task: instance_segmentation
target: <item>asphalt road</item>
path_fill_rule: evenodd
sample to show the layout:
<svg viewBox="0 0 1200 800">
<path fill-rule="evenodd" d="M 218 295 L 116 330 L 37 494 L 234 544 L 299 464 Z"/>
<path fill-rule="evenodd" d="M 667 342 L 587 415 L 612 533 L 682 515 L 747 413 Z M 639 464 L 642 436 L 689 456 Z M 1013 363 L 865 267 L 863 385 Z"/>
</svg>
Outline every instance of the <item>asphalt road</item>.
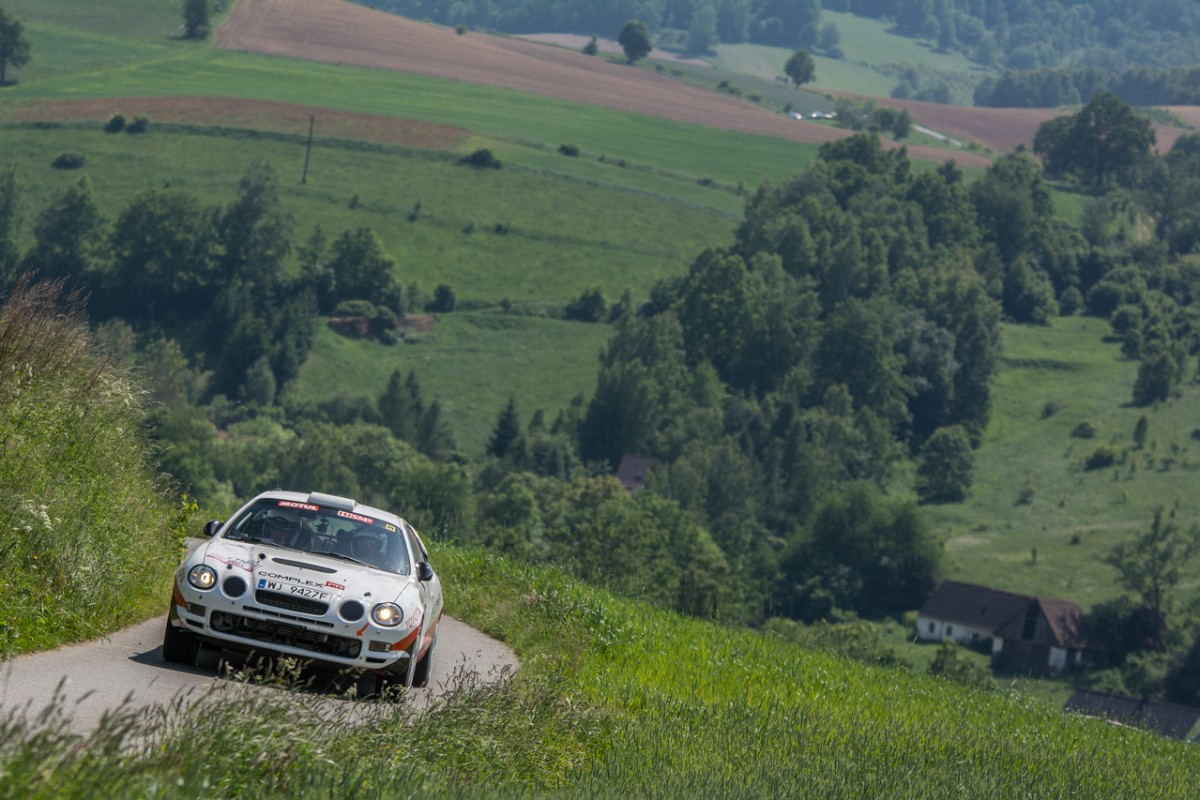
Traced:
<svg viewBox="0 0 1200 800">
<path fill-rule="evenodd" d="M 198 698 L 232 683 L 220 675 L 221 652 L 204 649 L 193 668 L 163 661 L 161 651 L 165 617 L 159 617 L 100 639 L 45 652 L 22 656 L 0 665 L 0 713 L 35 715 L 43 711 L 57 693 L 72 728 L 81 735 L 95 728 L 106 711 L 144 709 L 157 705 L 166 706 L 178 699 Z M 512 650 L 454 618 L 443 616 L 428 688 L 410 690 L 401 707 L 421 707 L 468 673 L 484 683 L 495 681 L 518 665 Z M 331 698 L 338 697 L 333 690 L 326 690 Z"/>
</svg>

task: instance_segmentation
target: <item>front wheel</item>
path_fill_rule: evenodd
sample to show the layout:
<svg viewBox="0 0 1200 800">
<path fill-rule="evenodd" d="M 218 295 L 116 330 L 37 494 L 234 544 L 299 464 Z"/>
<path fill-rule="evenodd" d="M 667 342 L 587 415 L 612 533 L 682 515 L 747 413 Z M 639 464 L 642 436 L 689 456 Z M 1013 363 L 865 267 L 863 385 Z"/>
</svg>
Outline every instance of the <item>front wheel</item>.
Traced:
<svg viewBox="0 0 1200 800">
<path fill-rule="evenodd" d="M 200 640 L 193 632 L 175 627 L 168 618 L 163 642 L 162 653 L 164 659 L 170 662 L 189 665 L 194 665 L 200 648 Z"/>
<path fill-rule="evenodd" d="M 413 671 L 412 686 L 420 688 L 428 687 L 434 654 L 437 642 L 437 635 L 435 631 L 434 637 L 429 646 L 424 657 L 417 663 Z"/>
</svg>

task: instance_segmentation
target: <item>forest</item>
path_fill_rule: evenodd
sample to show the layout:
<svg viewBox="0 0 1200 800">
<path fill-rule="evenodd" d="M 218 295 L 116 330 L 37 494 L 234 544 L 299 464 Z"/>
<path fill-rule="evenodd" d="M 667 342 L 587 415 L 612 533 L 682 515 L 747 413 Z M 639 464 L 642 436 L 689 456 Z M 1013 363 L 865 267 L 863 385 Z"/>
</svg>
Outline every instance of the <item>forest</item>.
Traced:
<svg viewBox="0 0 1200 800">
<path fill-rule="evenodd" d="M 21 252 L 22 192 L 15 167 L 0 173 L 0 277 L 10 286 L 26 274 L 65 279 L 90 298 L 89 313 L 110 353 L 139 367 L 153 396 L 152 422 L 163 469 L 206 506 L 219 509 L 265 488 L 302 484 L 397 509 L 435 537 L 482 545 L 537 563 L 556 563 L 580 578 L 690 614 L 757 626 L 778 618 L 804 621 L 882 618 L 918 608 L 939 580 L 941 553 L 921 506 L 961 500 L 971 492 L 972 451 L 989 419 L 1001 320 L 1039 326 L 1057 315 L 1086 314 L 1108 319 L 1125 355 L 1141 364 L 1130 402 L 1147 406 L 1167 399 L 1196 374 L 1200 223 L 1200 136 L 1184 136 L 1166 156 L 1154 155 L 1150 127 L 1113 95 L 1101 95 L 1078 113 L 1045 123 L 1031 152 L 1004 155 L 974 182 L 951 162 L 924 170 L 868 133 L 828 144 L 802 173 L 748 195 L 742 223 L 729 243 L 695 254 L 685 273 L 660 281 L 643 301 L 626 297 L 606 314 L 585 314 L 587 293 L 560 313 L 613 325 L 593 392 L 560 409 L 499 408 L 484 458 L 471 460 L 455 444 L 451 421 L 422 394 L 419 375 L 394 373 L 382 392 L 370 396 L 349 385 L 334 401 L 301 404 L 281 392 L 307 357 L 316 327 L 334 316 L 356 315 L 382 333 L 404 313 L 453 309 L 452 289 L 420 302 L 370 229 L 300 232 L 280 202 L 276 173 L 268 162 L 252 162 L 227 202 L 207 207 L 183 190 L 149 188 L 123 208 L 108 208 L 84 176 L 29 215 L 33 244 Z M 1050 176 L 1090 196 L 1079 228 L 1056 219 L 1046 181 Z M 1114 659 L 1145 647 L 1184 659 L 1193 641 L 1163 620 L 1161 637 L 1113 646 Z M 646 490 L 629 493 L 611 476 L 622 456 L 651 458 Z M 1136 602 L 1103 609 L 1102 629 L 1119 631 L 1145 609 Z"/>
<path fill-rule="evenodd" d="M 622 25 L 633 18 L 645 22 L 661 41 L 699 54 L 718 45 L 746 42 L 832 51 L 838 37 L 826 29 L 832 24 L 821 18 L 822 9 L 884 20 L 900 35 L 930 42 L 941 52 L 960 52 L 982 66 L 1006 71 L 1097 69 L 1112 77 L 1136 68 L 1161 70 L 1189 67 L 1200 61 L 1200 8 L 1186 0 L 927 0 L 640 0 L 555 2 L 551 0 L 359 0 L 365 4 L 413 18 L 511 33 L 566 32 L 615 38 Z M 1078 102 L 1089 102 L 1091 95 L 1083 94 Z"/>
</svg>

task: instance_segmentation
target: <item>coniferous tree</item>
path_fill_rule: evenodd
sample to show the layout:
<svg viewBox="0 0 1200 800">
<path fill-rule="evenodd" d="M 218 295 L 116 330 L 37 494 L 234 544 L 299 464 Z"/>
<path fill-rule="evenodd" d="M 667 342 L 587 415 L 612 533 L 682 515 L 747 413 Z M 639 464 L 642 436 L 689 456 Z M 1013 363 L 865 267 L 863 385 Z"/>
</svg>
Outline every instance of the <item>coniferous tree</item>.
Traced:
<svg viewBox="0 0 1200 800">
<path fill-rule="evenodd" d="M 488 454 L 501 459 L 508 453 L 509 449 L 520 435 L 520 424 L 515 405 L 515 398 L 511 397 L 498 418 L 489 440 L 487 450 Z"/>
</svg>

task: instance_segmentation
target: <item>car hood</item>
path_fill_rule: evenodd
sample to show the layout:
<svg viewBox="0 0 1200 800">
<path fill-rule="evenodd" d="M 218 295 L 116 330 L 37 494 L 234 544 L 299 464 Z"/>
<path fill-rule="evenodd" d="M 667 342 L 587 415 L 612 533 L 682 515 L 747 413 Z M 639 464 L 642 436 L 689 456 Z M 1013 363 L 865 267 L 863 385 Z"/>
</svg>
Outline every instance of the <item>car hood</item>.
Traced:
<svg viewBox="0 0 1200 800">
<path fill-rule="evenodd" d="M 217 571 L 220 582 L 229 574 L 239 574 L 255 587 L 266 581 L 285 585 L 298 586 L 328 594 L 331 601 L 354 597 L 376 602 L 397 601 L 408 587 L 415 585 L 415 578 L 396 574 L 335 558 L 259 543 L 248 543 L 216 538 L 196 549 L 189 560 L 192 564 L 205 563 Z"/>
</svg>

